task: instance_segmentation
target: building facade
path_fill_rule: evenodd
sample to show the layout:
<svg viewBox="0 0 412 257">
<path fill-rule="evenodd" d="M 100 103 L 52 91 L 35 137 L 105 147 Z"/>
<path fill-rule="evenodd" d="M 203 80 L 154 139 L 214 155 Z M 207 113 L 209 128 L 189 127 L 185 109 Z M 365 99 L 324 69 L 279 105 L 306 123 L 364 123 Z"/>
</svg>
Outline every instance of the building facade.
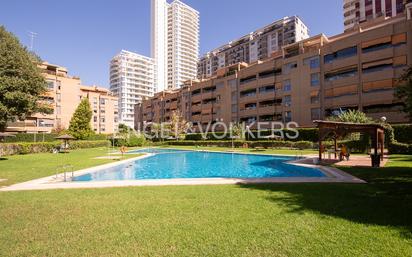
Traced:
<svg viewBox="0 0 412 257">
<path fill-rule="evenodd" d="M 122 50 L 119 54 L 112 58 L 110 65 L 110 89 L 114 96 L 118 97 L 119 113 L 119 122 L 127 125 L 130 127 L 134 127 L 134 105 L 142 102 L 144 98 L 152 97 L 155 91 L 155 68 L 154 59 L 147 57 L 128 51 Z"/>
<path fill-rule="evenodd" d="M 364 23 L 362 29 L 328 37 L 322 34 L 282 47 L 282 54 L 253 64 L 238 63 L 219 70 L 216 75 L 208 79 L 187 82 L 185 86 L 179 90 L 159 93 L 152 98 L 135 107 L 135 127 L 138 128 L 149 122 L 168 122 L 174 110 L 180 110 L 186 120 L 191 121 L 195 128 L 219 121 L 229 124 L 231 122 L 244 122 L 256 127 L 255 122 L 266 122 L 269 128 L 271 123 L 293 121 L 304 127 L 311 127 L 313 120 L 322 119 L 349 109 L 357 109 L 376 119 L 385 116 L 390 123 L 408 122 L 407 114 L 401 112 L 403 101 L 394 97 L 395 82 L 412 62 L 412 21 L 403 16 L 377 22 Z"/>
<path fill-rule="evenodd" d="M 240 38 L 235 40 L 208 53 L 201 57 L 198 63 L 198 78 L 209 78 L 216 75 L 217 70 L 231 65 L 237 63 L 242 62 L 250 64 L 258 61 L 267 59 L 277 55 L 281 55 L 281 48 L 286 45 L 294 43 L 309 37 L 309 32 L 307 27 L 298 16 L 283 18 Z"/>
<path fill-rule="evenodd" d="M 151 9 L 152 7 L 151 18 L 151 49 L 152 57 L 156 64 L 156 77 L 155 82 L 156 88 L 156 92 L 160 92 L 166 89 L 177 88 L 181 86 L 184 81 L 195 78 L 197 74 L 197 63 L 199 52 L 199 12 L 179 0 L 175 0 L 169 4 L 166 0 L 152 0 Z"/>
<path fill-rule="evenodd" d="M 53 65 L 46 62 L 38 65 L 46 79 L 48 89 L 46 93 L 41 97 L 41 101 L 48 103 L 53 110 L 53 114 L 48 115 L 37 113 L 26 118 L 26 120 L 9 123 L 6 131 L 17 133 L 49 133 L 56 129 L 67 129 L 73 114 L 81 100 L 86 97 L 88 98 L 93 112 L 93 116 L 91 122 L 92 129 L 97 133 L 109 134 L 117 132 L 118 124 L 117 118 L 118 112 L 118 98 L 113 96 L 108 89 L 95 86 L 85 86 L 81 84 L 81 80 L 77 77 L 69 76 L 66 68 L 57 65 Z"/>
<path fill-rule="evenodd" d="M 403 14 L 404 10 L 404 0 L 343 0 L 344 18 L 344 25 L 345 31 L 352 29 L 361 23 L 375 19 L 379 18 L 394 17 Z"/>
</svg>

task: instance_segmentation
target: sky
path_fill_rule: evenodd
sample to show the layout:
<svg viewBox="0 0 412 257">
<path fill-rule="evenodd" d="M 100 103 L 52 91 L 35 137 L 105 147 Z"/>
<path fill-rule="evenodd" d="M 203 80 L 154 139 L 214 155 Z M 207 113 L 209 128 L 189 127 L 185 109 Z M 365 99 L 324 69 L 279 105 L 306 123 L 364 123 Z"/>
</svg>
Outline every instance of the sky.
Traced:
<svg viewBox="0 0 412 257">
<path fill-rule="evenodd" d="M 109 62 L 111 58 L 123 49 L 150 56 L 150 0 L 78 0 L 62 1 L 40 0 L 14 0 L 12 1 L 3 1 L 0 8 L 0 24 L 5 26 L 7 30 L 15 34 L 25 46 L 30 47 L 30 31 L 37 33 L 32 49 L 45 61 L 68 68 L 70 75 L 79 76 L 85 85 L 98 85 L 109 88 Z M 329 36 L 343 32 L 343 21 L 342 0 L 231 0 L 181 0 L 200 12 L 200 55 L 210 51 L 230 41 L 238 38 L 283 17 L 297 15 L 306 23 L 312 36 L 323 33 Z"/>
</svg>

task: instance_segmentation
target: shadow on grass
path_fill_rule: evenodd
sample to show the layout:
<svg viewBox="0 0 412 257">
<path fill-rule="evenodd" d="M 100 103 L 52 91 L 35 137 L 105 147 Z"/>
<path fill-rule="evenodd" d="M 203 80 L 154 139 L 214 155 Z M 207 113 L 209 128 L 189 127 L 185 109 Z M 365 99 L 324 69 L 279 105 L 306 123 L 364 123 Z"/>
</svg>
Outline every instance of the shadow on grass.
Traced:
<svg viewBox="0 0 412 257">
<path fill-rule="evenodd" d="M 243 188 L 250 190 L 262 190 L 275 193 L 280 192 L 284 192 L 288 194 L 270 194 L 267 199 L 275 204 L 286 206 L 289 212 L 300 212 L 309 211 L 354 222 L 363 224 L 396 227 L 401 235 L 406 238 L 411 239 L 412 235 L 412 168 L 389 167 L 381 169 L 361 168 L 342 168 L 343 170 L 367 181 L 369 184 L 269 184 L 239 185 Z"/>
<path fill-rule="evenodd" d="M 8 159 L 4 157 L 0 157 L 0 161 L 4 161 L 8 160 Z"/>
</svg>

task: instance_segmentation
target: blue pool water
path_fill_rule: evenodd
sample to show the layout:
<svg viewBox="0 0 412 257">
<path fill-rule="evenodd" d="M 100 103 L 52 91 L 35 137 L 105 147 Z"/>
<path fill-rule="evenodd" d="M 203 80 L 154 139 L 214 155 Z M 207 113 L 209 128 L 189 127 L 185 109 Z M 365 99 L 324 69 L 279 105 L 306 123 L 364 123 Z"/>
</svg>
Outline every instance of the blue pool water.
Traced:
<svg viewBox="0 0 412 257">
<path fill-rule="evenodd" d="M 294 157 L 259 155 L 251 155 L 231 153 L 225 153 L 203 152 L 163 149 L 145 149 L 133 152 L 146 152 L 153 153 L 154 155 L 137 161 L 102 170 L 98 172 L 75 177 L 73 181 L 90 181 L 152 179 L 193 178 L 260 178 L 283 177 L 322 177 L 326 176 L 320 170 L 285 163 Z"/>
</svg>

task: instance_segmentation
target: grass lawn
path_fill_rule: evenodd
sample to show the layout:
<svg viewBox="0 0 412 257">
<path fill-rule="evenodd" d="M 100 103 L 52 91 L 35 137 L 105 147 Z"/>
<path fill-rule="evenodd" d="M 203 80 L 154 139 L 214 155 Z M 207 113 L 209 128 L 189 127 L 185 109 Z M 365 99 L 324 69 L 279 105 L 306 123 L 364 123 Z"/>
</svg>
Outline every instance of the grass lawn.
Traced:
<svg viewBox="0 0 412 257">
<path fill-rule="evenodd" d="M 9 185 L 34 179 L 49 176 L 55 174 L 58 167 L 63 165 L 70 164 L 74 166 L 74 170 L 78 170 L 108 163 L 114 160 L 102 159 L 94 159 L 95 157 L 106 156 L 108 153 L 107 148 L 94 148 L 92 149 L 83 149 L 71 151 L 70 153 L 64 154 L 43 153 L 39 154 L 17 155 L 0 158 L 0 179 L 7 179 L 6 181 L 0 182 L 0 186 Z M 138 155 L 125 155 L 125 158 L 135 157 Z"/>
<path fill-rule="evenodd" d="M 290 256 L 412 256 L 412 156 L 393 156 L 385 169 L 359 169 L 343 168 L 347 171 L 370 182 L 369 184 L 286 184 L 202 186 L 180 186 L 61 190 L 21 192 L 0 192 L 0 256 Z M 26 156 L 16 156 L 15 162 L 25 162 L 25 166 L 31 166 L 30 161 L 25 160 Z M 2 175 L 4 166 L 0 166 Z"/>
</svg>

